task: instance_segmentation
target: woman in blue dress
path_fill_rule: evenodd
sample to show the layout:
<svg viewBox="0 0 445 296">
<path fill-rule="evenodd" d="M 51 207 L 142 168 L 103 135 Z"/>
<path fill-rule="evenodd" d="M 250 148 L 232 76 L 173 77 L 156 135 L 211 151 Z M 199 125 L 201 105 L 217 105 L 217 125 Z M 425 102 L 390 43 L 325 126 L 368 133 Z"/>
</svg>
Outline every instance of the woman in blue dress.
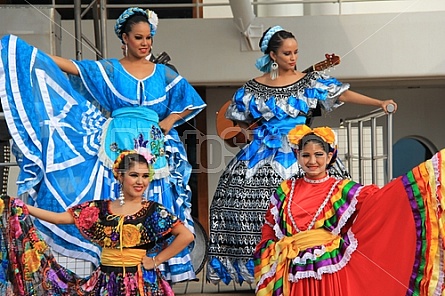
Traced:
<svg viewBox="0 0 445 296">
<path fill-rule="evenodd" d="M 206 105 L 194 89 L 185 79 L 165 65 L 152 63 L 145 58 L 150 52 L 158 21 L 155 12 L 129 7 L 116 21 L 115 32 L 125 46 L 125 56 L 120 59 L 106 59 L 98 61 L 74 61 L 54 56 L 49 56 L 11 34 L 1 39 L 0 94 L 8 126 L 14 142 L 15 153 L 20 166 L 18 181 L 19 194 L 29 193 L 33 205 L 52 211 L 60 212 L 85 200 L 122 198 L 119 184 L 112 174 L 112 166 L 115 158 L 124 150 L 133 149 L 144 155 L 153 155 L 152 162 L 155 174 L 149 188 L 150 199 L 160 203 L 181 219 L 193 233 L 193 221 L 191 215 L 191 193 L 188 184 L 192 166 L 188 163 L 185 149 L 174 127 L 184 123 L 198 114 Z M 89 260 L 97 264 L 100 250 L 87 242 L 75 228 L 52 225 L 43 221 L 35 222 L 54 250 L 67 256 Z M 196 278 L 190 259 L 190 251 L 188 248 L 159 268 L 172 283 Z"/>
<path fill-rule="evenodd" d="M 311 118 L 311 113 L 319 106 L 325 111 L 330 111 L 345 103 L 354 103 L 379 107 L 387 111 L 387 106 L 391 104 L 396 108 L 396 103 L 392 100 L 381 101 L 349 90 L 349 84 L 343 84 L 336 79 L 317 71 L 307 73 L 295 70 L 298 57 L 298 44 L 294 35 L 279 26 L 274 26 L 265 31 L 259 45 L 264 55 L 257 60 L 256 67 L 265 74 L 248 81 L 240 88 L 235 93 L 225 115 L 229 119 L 244 127 L 255 126 L 252 131 L 253 140 L 243 147 L 227 167 L 221 176 L 210 209 L 210 227 L 209 262 L 207 268 L 207 279 L 215 284 L 221 282 L 228 284 L 233 280 L 238 283 L 254 283 L 254 276 L 253 252 L 261 237 L 261 229 L 269 202 L 269 198 L 282 181 L 301 174 L 297 159 L 287 139 L 288 132 L 297 125 L 306 124 Z M 331 172 L 341 177 L 348 173 L 340 168 Z"/>
</svg>

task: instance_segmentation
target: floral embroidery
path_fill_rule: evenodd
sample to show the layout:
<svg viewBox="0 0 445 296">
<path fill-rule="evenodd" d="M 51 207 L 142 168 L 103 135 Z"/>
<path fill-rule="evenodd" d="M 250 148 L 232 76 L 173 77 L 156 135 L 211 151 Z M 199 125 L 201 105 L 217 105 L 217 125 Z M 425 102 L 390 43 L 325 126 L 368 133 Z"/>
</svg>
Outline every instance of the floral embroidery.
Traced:
<svg viewBox="0 0 445 296">
<path fill-rule="evenodd" d="M 31 249 L 26 251 L 25 252 L 23 258 L 24 263 L 25 271 L 27 274 L 28 278 L 32 277 L 32 273 L 36 272 L 40 267 L 41 254 L 35 249 Z"/>
<path fill-rule="evenodd" d="M 161 130 L 155 126 L 152 126 L 151 133 L 151 137 L 153 140 L 150 144 L 150 148 L 155 157 L 159 156 L 163 156 L 165 155 L 164 144 L 164 138 Z"/>
<path fill-rule="evenodd" d="M 38 241 L 34 244 L 34 248 L 40 253 L 42 253 L 48 249 L 48 246 L 45 241 Z"/>
<path fill-rule="evenodd" d="M 112 143 L 110 146 L 110 150 L 113 152 L 117 152 L 119 150 L 118 145 L 117 143 Z"/>
<path fill-rule="evenodd" d="M 123 227 L 122 233 L 123 239 L 123 246 L 126 247 L 131 247 L 137 245 L 140 241 L 141 236 L 139 228 L 134 225 L 130 224 L 125 224 Z"/>
<path fill-rule="evenodd" d="M 73 213 L 77 225 L 82 234 L 95 243 L 102 247 L 109 248 L 119 248 L 122 241 L 122 247 L 135 247 L 149 244 L 157 241 L 170 232 L 174 224 L 178 221 L 177 217 L 171 214 L 160 204 L 152 202 L 145 202 L 140 210 L 134 214 L 123 217 L 124 220 L 123 225 L 119 226 L 119 222 L 122 217 L 114 214 L 110 212 L 109 207 L 110 201 L 91 201 L 74 207 L 70 209 Z M 90 223 L 85 223 L 85 216 L 94 216 L 97 218 L 91 219 Z M 92 208 L 96 209 L 93 214 Z"/>
<path fill-rule="evenodd" d="M 19 219 L 15 214 L 9 221 L 10 225 L 10 228 L 14 238 L 17 239 L 22 235 L 22 231 Z"/>
<path fill-rule="evenodd" d="M 106 247 L 111 247 L 112 243 L 111 239 L 109 237 L 105 237 L 103 243 L 105 248 Z"/>
<path fill-rule="evenodd" d="M 162 218 L 166 218 L 168 214 L 168 212 L 164 209 L 160 211 L 160 215 Z"/>
<path fill-rule="evenodd" d="M 83 228 L 87 229 L 91 228 L 98 219 L 99 211 L 99 209 L 95 207 L 85 207 L 87 208 L 83 209 L 79 216 L 79 225 Z"/>
<path fill-rule="evenodd" d="M 112 232 L 112 227 L 108 226 L 104 227 L 104 233 L 106 236 L 110 236 Z"/>
</svg>

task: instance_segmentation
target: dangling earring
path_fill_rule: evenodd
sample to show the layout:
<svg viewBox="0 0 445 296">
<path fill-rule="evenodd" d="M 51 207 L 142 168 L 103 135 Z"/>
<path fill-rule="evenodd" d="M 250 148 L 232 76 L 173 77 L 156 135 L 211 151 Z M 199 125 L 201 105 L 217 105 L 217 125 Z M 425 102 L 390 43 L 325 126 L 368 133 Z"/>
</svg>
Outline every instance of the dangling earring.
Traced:
<svg viewBox="0 0 445 296">
<path fill-rule="evenodd" d="M 278 76 L 278 63 L 277 65 L 276 61 L 273 61 L 272 65 L 271 66 L 270 76 L 272 80 L 275 80 Z"/>
<path fill-rule="evenodd" d="M 125 203 L 124 199 L 125 199 L 123 191 L 123 184 L 120 184 L 120 193 L 119 198 L 118 198 L 120 202 L 120 206 L 123 206 Z"/>
<path fill-rule="evenodd" d="M 125 44 L 125 57 L 129 56 L 128 55 L 128 46 L 129 45 Z"/>
</svg>

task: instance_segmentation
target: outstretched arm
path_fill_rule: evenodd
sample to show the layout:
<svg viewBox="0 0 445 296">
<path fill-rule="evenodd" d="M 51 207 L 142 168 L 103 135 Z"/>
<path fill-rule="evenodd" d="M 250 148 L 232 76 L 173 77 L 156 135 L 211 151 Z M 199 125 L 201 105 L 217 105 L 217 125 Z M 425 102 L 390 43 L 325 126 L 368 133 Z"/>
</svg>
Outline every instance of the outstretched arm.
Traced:
<svg viewBox="0 0 445 296">
<path fill-rule="evenodd" d="M 352 103 L 366 105 L 379 107 L 383 109 L 386 113 L 388 113 L 388 109 L 387 109 L 390 104 L 394 105 L 394 113 L 397 109 L 397 103 L 392 100 L 381 100 L 375 99 L 359 93 L 350 90 L 346 90 L 339 98 L 339 100 L 346 103 Z"/>
<path fill-rule="evenodd" d="M 193 234 L 181 223 L 179 223 L 173 228 L 171 233 L 175 236 L 175 238 L 172 243 L 153 258 L 145 256 L 142 261 L 143 267 L 148 270 L 153 269 L 158 265 L 166 261 L 171 258 L 177 254 L 189 245 L 194 239 Z"/>
<path fill-rule="evenodd" d="M 27 205 L 30 214 L 35 217 L 50 223 L 57 224 L 72 224 L 74 223 L 74 219 L 72 215 L 68 212 L 66 212 L 58 213 L 42 209 L 29 205 Z"/>
<path fill-rule="evenodd" d="M 79 72 L 77 68 L 73 62 L 71 60 L 57 56 L 51 55 L 50 56 L 53 60 L 58 66 L 62 71 L 68 74 L 77 75 L 78 77 L 79 73 Z"/>
</svg>

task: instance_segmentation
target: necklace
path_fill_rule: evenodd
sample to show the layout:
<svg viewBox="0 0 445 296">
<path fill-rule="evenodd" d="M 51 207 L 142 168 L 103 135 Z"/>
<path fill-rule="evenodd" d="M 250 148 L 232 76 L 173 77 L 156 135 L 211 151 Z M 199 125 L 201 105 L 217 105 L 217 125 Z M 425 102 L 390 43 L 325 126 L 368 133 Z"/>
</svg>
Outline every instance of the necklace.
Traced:
<svg viewBox="0 0 445 296">
<path fill-rule="evenodd" d="M 310 179 L 306 177 L 306 175 L 303 176 L 304 181 L 308 183 L 315 184 L 317 184 L 322 183 L 326 181 L 331 177 L 327 174 L 324 178 L 318 179 Z"/>
<path fill-rule="evenodd" d="M 336 180 L 322 203 L 314 215 L 306 230 L 311 230 L 315 224 L 317 218 L 323 210 L 326 205 L 329 201 L 336 187 L 341 180 Z M 296 182 L 296 178 L 293 178 L 291 191 L 290 193 L 289 202 L 287 206 L 287 212 L 293 226 L 297 232 L 303 231 L 299 229 L 293 216 L 292 217 L 291 207 L 293 203 L 294 190 L 295 188 Z M 311 180 L 314 181 L 318 181 L 323 180 L 321 179 L 319 180 Z M 327 180 L 326 178 L 322 178 L 325 179 L 323 182 Z M 322 183 L 320 182 L 315 182 L 318 183 Z"/>
</svg>

